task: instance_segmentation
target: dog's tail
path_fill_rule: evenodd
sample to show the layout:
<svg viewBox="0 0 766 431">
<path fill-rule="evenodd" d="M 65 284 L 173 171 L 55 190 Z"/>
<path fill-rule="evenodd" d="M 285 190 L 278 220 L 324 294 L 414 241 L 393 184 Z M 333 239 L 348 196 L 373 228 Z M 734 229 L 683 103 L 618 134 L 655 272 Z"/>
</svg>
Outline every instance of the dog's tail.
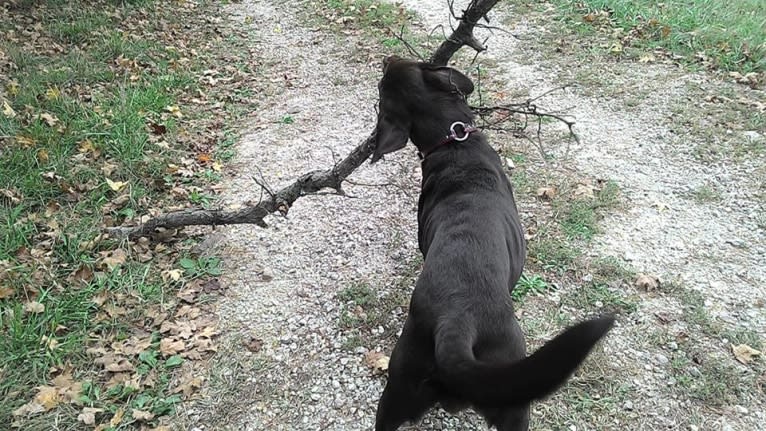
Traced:
<svg viewBox="0 0 766 431">
<path fill-rule="evenodd" d="M 474 357 L 472 342 L 460 328 L 441 328 L 436 335 L 435 355 L 439 372 L 445 385 L 457 394 L 478 405 L 499 407 L 527 404 L 532 401 L 546 397 L 564 384 L 586 357 L 594 346 L 613 327 L 614 317 L 606 316 L 579 323 L 567 329 L 527 358 L 511 363 L 489 363 L 478 360 Z"/>
</svg>

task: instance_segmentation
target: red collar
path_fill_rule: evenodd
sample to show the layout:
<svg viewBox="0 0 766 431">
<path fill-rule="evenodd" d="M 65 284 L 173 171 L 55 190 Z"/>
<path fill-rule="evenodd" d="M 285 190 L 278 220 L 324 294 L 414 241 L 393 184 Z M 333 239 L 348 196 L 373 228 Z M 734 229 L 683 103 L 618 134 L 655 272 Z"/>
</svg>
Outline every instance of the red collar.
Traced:
<svg viewBox="0 0 766 431">
<path fill-rule="evenodd" d="M 458 121 L 451 124 L 450 129 L 450 133 L 438 144 L 426 152 L 418 152 L 418 155 L 421 161 L 429 154 L 438 148 L 449 143 L 457 141 L 458 143 L 466 140 L 472 132 L 478 131 L 478 129 L 473 126 Z M 455 127 L 462 129 L 463 136 L 460 136 Z"/>
</svg>

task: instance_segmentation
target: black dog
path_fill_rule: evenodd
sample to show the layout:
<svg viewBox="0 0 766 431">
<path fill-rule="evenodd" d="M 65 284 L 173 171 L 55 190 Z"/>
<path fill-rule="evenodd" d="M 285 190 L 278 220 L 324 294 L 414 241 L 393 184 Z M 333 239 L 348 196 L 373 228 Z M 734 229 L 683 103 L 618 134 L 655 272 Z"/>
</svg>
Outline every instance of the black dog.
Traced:
<svg viewBox="0 0 766 431">
<path fill-rule="evenodd" d="M 436 403 L 453 412 L 471 406 L 501 431 L 524 431 L 528 429 L 530 402 L 545 397 L 564 383 L 613 324 L 612 316 L 595 319 L 572 326 L 527 358 L 524 336 L 515 318 L 510 292 L 520 277 L 525 259 L 525 242 L 510 184 L 503 170 L 500 158 L 488 144 L 484 135 L 471 126 L 473 115 L 465 99 L 474 90 L 471 80 L 454 69 L 391 57 L 384 62 L 384 75 L 379 84 L 380 101 L 373 163 L 385 154 L 404 148 L 409 137 L 421 153 L 423 178 L 418 213 L 420 249 L 424 256 L 424 267 L 415 288 L 402 334 L 393 351 L 389 366 L 389 379 L 379 403 L 375 431 L 394 431 L 404 422 L 417 420 Z"/>
</svg>

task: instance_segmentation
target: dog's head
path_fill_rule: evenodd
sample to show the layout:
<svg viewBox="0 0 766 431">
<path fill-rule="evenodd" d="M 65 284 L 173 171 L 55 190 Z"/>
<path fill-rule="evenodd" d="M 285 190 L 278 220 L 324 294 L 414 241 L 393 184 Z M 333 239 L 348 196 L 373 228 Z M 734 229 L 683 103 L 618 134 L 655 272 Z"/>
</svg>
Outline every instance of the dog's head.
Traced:
<svg viewBox="0 0 766 431">
<path fill-rule="evenodd" d="M 376 131 L 376 139 L 372 162 L 378 161 L 383 155 L 403 148 L 413 132 L 413 124 L 431 119 L 448 112 L 456 106 L 468 108 L 465 99 L 475 89 L 472 81 L 462 73 L 449 67 L 406 60 L 393 56 L 383 60 L 383 76 L 378 85 L 379 91 L 379 110 Z M 460 120 L 456 117 L 453 121 Z"/>
</svg>

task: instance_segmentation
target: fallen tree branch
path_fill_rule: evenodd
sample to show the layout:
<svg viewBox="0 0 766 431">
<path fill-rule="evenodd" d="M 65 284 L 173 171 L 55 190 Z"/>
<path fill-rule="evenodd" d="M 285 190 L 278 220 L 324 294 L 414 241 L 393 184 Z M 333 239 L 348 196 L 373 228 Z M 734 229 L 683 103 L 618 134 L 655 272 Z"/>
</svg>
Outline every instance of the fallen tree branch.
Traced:
<svg viewBox="0 0 766 431">
<path fill-rule="evenodd" d="M 159 216 L 137 226 L 126 226 L 107 228 L 107 232 L 116 236 L 134 239 L 142 236 L 153 237 L 168 237 L 167 231 L 193 225 L 207 225 L 211 226 L 237 224 L 255 224 L 262 227 L 267 227 L 263 219 L 270 214 L 278 212 L 285 215 L 297 199 L 303 196 L 314 194 L 323 189 L 334 189 L 337 194 L 344 195 L 342 184 L 351 173 L 372 155 L 375 136 L 373 132 L 340 162 L 335 164 L 332 169 L 312 171 L 301 176 L 291 184 L 278 191 L 274 192 L 267 188 L 263 178 L 255 180 L 267 193 L 269 198 L 237 210 L 211 209 L 196 208 L 178 211 Z M 452 0 L 448 2 L 452 16 L 460 22 L 450 36 L 445 39 L 430 58 L 430 62 L 441 65 L 446 65 L 454 54 L 465 44 L 480 53 L 486 49 L 483 43 L 478 41 L 473 34 L 473 28 L 485 26 L 478 21 L 483 18 L 488 22 L 486 16 L 499 0 L 472 0 L 459 18 L 455 15 Z"/>
<path fill-rule="evenodd" d="M 269 197 L 255 205 L 245 207 L 238 210 L 230 211 L 219 209 L 201 209 L 197 208 L 177 211 L 154 218 L 139 226 L 116 227 L 108 228 L 106 232 L 119 236 L 134 238 L 145 236 L 152 237 L 158 228 L 169 229 L 175 229 L 192 225 L 206 225 L 255 224 L 262 227 L 267 227 L 264 218 L 270 214 L 278 212 L 285 216 L 292 205 L 298 198 L 311 194 L 315 194 L 319 191 L 326 188 L 334 189 L 337 193 L 343 195 L 342 182 L 371 155 L 375 138 L 374 133 L 369 136 L 348 155 L 331 169 L 325 170 L 317 170 L 304 174 L 291 184 L 276 192 L 267 191 Z"/>
</svg>

